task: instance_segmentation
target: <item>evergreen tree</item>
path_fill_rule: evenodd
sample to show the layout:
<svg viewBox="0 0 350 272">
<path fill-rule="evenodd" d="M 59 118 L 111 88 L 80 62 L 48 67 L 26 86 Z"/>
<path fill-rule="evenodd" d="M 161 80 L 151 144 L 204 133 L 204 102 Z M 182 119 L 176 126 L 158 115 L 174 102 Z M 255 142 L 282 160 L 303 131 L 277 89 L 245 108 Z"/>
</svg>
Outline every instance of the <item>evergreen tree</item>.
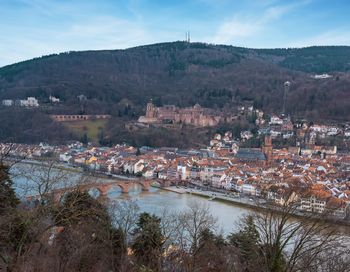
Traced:
<svg viewBox="0 0 350 272">
<path fill-rule="evenodd" d="M 124 233 L 122 229 L 120 228 L 112 228 L 111 231 L 111 236 L 113 248 L 113 256 L 115 256 L 117 264 L 121 262 L 122 260 L 122 258 L 127 252 L 126 238 Z"/>
<path fill-rule="evenodd" d="M 259 254 L 259 233 L 256 228 L 253 218 L 250 215 L 244 222 L 242 229 L 237 233 L 233 233 L 228 236 L 228 241 L 229 239 L 230 244 L 239 249 L 242 258 L 241 259 L 243 266 L 248 266 L 248 263 L 257 258 Z"/>
<path fill-rule="evenodd" d="M 10 208 L 14 208 L 18 205 L 19 201 L 15 194 L 15 192 L 12 186 L 13 186 L 13 182 L 10 177 L 9 174 L 9 168 L 6 166 L 1 162 L 0 163 L 0 214 L 2 214 L 7 211 L 6 210 Z"/>
<path fill-rule="evenodd" d="M 88 138 L 86 133 L 83 133 L 85 134 L 81 137 L 80 141 L 85 145 L 87 145 L 88 141 Z"/>
<path fill-rule="evenodd" d="M 157 266 L 158 260 L 162 253 L 163 249 L 164 237 L 162 234 L 160 226 L 161 219 L 158 217 L 145 212 L 145 213 L 140 214 L 139 220 L 137 224 L 137 227 L 134 233 L 136 237 L 132 245 L 132 249 L 137 260 L 141 263 L 149 266 L 153 268 Z"/>
<path fill-rule="evenodd" d="M 220 235 L 215 235 L 211 229 L 207 228 L 206 228 L 200 233 L 199 246 L 200 249 L 207 244 L 210 244 L 215 246 L 218 248 L 225 246 L 227 244 L 224 238 Z"/>
<path fill-rule="evenodd" d="M 9 175 L 9 167 L 5 165 L 0 160 L 0 264 L 4 263 L 7 270 L 5 271 L 12 271 L 12 267 L 16 262 L 18 257 L 22 255 L 27 248 L 27 243 L 30 242 L 28 221 L 16 208 L 19 203 L 19 200 L 16 196 L 13 187 L 13 182 Z"/>
</svg>

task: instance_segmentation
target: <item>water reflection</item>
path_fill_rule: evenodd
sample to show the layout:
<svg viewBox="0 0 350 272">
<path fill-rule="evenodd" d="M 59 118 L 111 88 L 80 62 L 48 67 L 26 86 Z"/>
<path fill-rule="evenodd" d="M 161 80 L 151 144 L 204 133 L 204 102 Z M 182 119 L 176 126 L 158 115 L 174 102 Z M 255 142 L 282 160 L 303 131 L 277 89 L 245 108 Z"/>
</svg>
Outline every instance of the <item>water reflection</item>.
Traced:
<svg viewBox="0 0 350 272">
<path fill-rule="evenodd" d="M 222 231 L 226 235 L 237 229 L 236 223 L 240 216 L 248 212 L 248 210 L 231 204 L 215 201 L 209 201 L 205 198 L 200 197 L 187 194 L 180 194 L 153 187 L 151 187 L 149 191 L 142 191 L 142 187 L 137 183 L 130 188 L 129 194 L 122 194 L 120 190 L 116 187 L 116 190 L 111 191 L 107 194 L 110 200 L 114 200 L 129 199 L 129 198 L 136 199 L 142 213 L 143 212 L 153 213 L 160 216 L 165 208 L 169 212 L 178 212 L 187 209 L 189 203 L 195 201 L 204 206 L 209 206 L 210 211 L 218 220 L 218 227 L 217 231 Z"/>
</svg>

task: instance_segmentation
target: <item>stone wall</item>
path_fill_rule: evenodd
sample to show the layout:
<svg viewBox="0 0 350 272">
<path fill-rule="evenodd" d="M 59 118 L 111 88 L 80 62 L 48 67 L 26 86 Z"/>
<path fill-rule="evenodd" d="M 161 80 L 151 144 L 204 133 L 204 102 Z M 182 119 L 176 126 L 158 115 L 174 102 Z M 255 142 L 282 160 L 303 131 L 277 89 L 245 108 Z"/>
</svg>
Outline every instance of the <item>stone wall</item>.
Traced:
<svg viewBox="0 0 350 272">
<path fill-rule="evenodd" d="M 111 117 L 110 115 L 50 115 L 50 116 L 54 121 L 58 122 L 77 121 L 88 120 L 103 119 L 107 119 Z"/>
</svg>

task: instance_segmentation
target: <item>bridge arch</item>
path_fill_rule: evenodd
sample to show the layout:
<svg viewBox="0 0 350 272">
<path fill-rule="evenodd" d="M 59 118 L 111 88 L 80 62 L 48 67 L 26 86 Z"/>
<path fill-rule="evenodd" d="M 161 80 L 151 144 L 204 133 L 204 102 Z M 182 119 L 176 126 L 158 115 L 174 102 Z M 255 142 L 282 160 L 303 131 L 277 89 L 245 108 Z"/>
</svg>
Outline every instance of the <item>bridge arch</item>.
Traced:
<svg viewBox="0 0 350 272">
<path fill-rule="evenodd" d="M 93 186 L 91 187 L 86 190 L 88 194 L 94 198 L 98 198 L 101 197 L 102 193 L 100 189 Z M 96 194 L 97 192 L 98 194 L 98 195 Z"/>
<path fill-rule="evenodd" d="M 120 187 L 122 191 L 122 193 L 128 193 L 130 188 L 130 183 L 118 182 L 114 182 L 112 183 L 107 183 L 99 186 L 100 190 L 101 190 L 102 194 L 103 195 L 107 196 L 109 189 L 116 186 Z"/>
<path fill-rule="evenodd" d="M 150 182 L 145 180 L 140 180 L 142 181 L 136 181 L 135 183 L 139 184 L 140 185 L 141 185 L 143 191 L 148 191 L 151 185 L 151 184 Z"/>
<path fill-rule="evenodd" d="M 120 189 L 120 193 L 125 193 L 129 191 L 129 188 L 126 188 L 124 185 L 124 187 L 120 184 L 113 184 L 109 186 L 108 187 L 108 191 L 107 189 L 106 195 L 112 191 L 116 191 L 116 190 L 112 188 L 118 188 Z"/>
<path fill-rule="evenodd" d="M 159 180 L 154 180 L 150 181 L 150 186 L 154 185 L 158 187 L 163 187 L 163 182 Z"/>
</svg>

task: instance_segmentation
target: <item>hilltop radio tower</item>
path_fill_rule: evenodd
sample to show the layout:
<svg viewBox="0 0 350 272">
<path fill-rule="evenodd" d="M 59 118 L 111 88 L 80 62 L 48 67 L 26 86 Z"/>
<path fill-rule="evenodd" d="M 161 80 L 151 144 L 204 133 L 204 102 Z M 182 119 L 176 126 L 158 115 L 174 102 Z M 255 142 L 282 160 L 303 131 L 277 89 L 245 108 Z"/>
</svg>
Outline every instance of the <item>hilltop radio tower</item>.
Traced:
<svg viewBox="0 0 350 272">
<path fill-rule="evenodd" d="M 187 31 L 186 34 L 185 42 L 191 43 L 190 42 L 190 31 Z"/>
<path fill-rule="evenodd" d="M 288 81 L 287 80 L 284 84 L 284 89 L 283 104 L 283 110 L 282 114 L 285 115 L 286 105 L 287 96 L 288 94 L 291 83 Z"/>
</svg>

